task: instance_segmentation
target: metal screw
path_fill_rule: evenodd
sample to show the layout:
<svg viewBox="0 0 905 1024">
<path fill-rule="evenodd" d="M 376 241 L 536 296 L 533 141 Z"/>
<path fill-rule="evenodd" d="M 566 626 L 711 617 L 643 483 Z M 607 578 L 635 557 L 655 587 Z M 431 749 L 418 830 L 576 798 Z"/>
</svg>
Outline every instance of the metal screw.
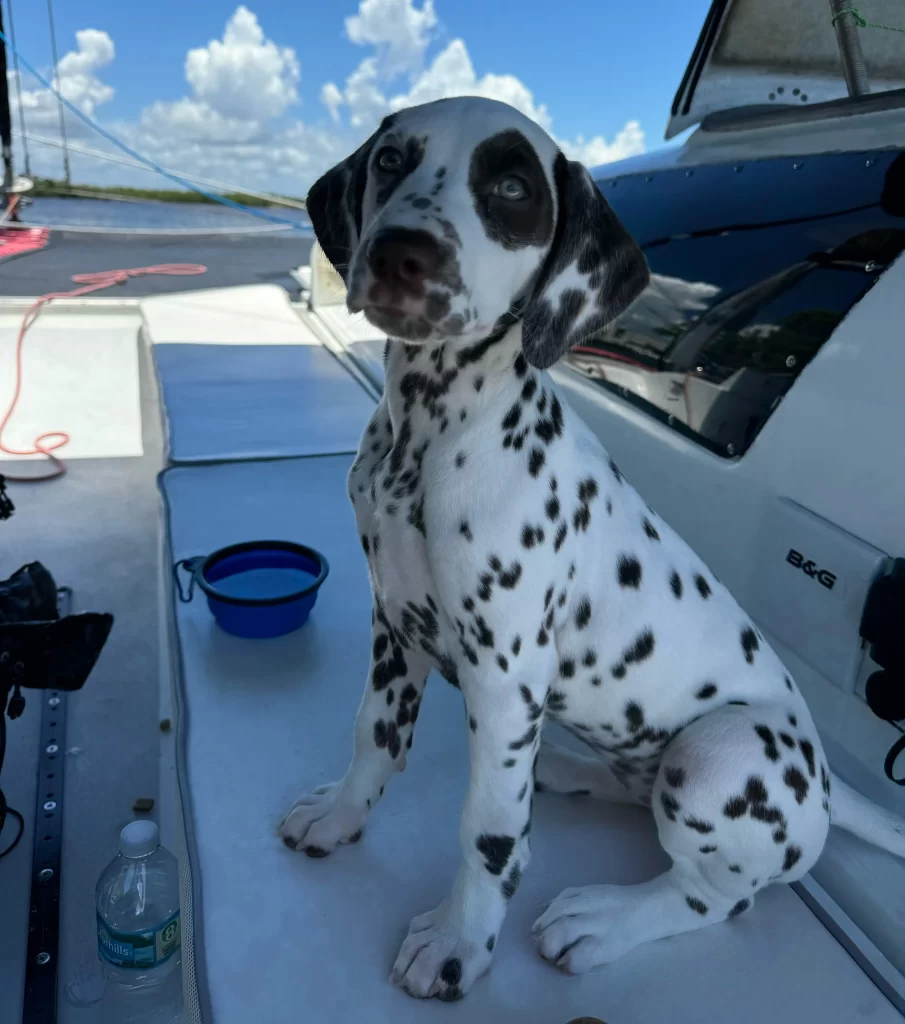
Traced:
<svg viewBox="0 0 905 1024">
<path fill-rule="evenodd" d="M 875 270 L 877 265 L 874 260 L 870 260 L 865 263 L 864 268 L 865 273 L 870 273 Z"/>
<path fill-rule="evenodd" d="M 49 963 L 51 958 L 49 953 L 45 952 L 40 952 L 36 957 L 36 963 L 41 966 L 43 966 Z"/>
<path fill-rule="evenodd" d="M 675 422 L 675 418 L 673 415 L 669 415 L 667 421 L 668 426 L 672 427 L 672 425 L 673 427 Z"/>
<path fill-rule="evenodd" d="M 727 452 L 729 456 L 734 456 L 736 452 L 736 447 L 732 442 L 727 445 Z"/>
<path fill-rule="evenodd" d="M 776 99 L 776 93 L 772 91 L 769 95 L 769 98 L 771 101 Z"/>
<path fill-rule="evenodd" d="M 865 165 L 866 168 L 872 167 L 875 163 L 875 159 L 871 158 L 866 160 Z"/>
<path fill-rule="evenodd" d="M 693 170 L 686 170 L 685 175 L 687 177 L 692 177 L 694 173 Z"/>
<path fill-rule="evenodd" d="M 802 168 L 803 164 L 803 163 L 799 161 L 800 162 L 794 162 L 792 166 L 794 171 Z"/>
<path fill-rule="evenodd" d="M 57 708 L 60 704 L 60 697 L 51 697 L 48 701 L 48 705 L 52 708 Z"/>
<path fill-rule="evenodd" d="M 743 170 L 743 165 L 737 165 L 733 168 L 735 173 L 741 173 Z"/>
<path fill-rule="evenodd" d="M 56 802 L 52 800 L 49 800 L 44 803 L 43 808 L 47 812 L 55 810 L 57 806 Z"/>
<path fill-rule="evenodd" d="M 792 368 L 796 365 L 797 361 L 795 355 L 790 355 L 786 357 L 785 363 L 788 368 Z"/>
<path fill-rule="evenodd" d="M 39 880 L 43 882 L 47 882 L 52 878 L 54 873 L 52 869 L 48 868 L 43 868 L 39 873 Z"/>
<path fill-rule="evenodd" d="M 47 754 L 54 754 L 58 752 L 59 748 L 58 744 L 52 743 L 47 745 L 46 750 Z"/>
</svg>

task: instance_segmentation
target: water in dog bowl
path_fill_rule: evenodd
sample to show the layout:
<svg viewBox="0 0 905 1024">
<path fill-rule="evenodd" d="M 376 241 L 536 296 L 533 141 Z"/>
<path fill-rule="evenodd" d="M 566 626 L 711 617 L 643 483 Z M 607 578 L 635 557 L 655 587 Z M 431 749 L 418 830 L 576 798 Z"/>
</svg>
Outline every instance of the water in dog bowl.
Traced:
<svg viewBox="0 0 905 1024">
<path fill-rule="evenodd" d="M 219 579 L 213 585 L 219 593 L 229 597 L 241 599 L 270 599 L 286 597 L 299 592 L 310 586 L 317 577 L 298 568 L 267 567 L 252 569 Z"/>
</svg>

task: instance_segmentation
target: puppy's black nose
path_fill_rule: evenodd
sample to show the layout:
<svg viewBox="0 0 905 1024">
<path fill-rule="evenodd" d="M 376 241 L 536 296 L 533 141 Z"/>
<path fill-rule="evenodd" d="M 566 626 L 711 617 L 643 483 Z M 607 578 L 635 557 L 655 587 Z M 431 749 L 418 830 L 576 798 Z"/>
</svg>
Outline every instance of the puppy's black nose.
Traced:
<svg viewBox="0 0 905 1024">
<path fill-rule="evenodd" d="M 376 280 L 385 284 L 402 288 L 417 295 L 423 292 L 425 282 L 436 274 L 440 266 L 441 256 L 437 241 L 432 235 L 424 231 L 400 228 L 390 228 L 379 232 L 369 245 L 367 262 Z"/>
</svg>

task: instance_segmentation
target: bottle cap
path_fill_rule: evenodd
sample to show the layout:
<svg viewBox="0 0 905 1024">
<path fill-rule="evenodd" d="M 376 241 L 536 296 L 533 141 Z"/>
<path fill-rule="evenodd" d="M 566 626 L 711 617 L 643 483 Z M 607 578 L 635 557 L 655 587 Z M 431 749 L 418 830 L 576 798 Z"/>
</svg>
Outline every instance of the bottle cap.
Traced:
<svg viewBox="0 0 905 1024">
<path fill-rule="evenodd" d="M 119 844 L 120 853 L 127 858 L 138 858 L 146 856 L 154 852 L 159 846 L 159 829 L 157 823 L 151 820 L 136 820 L 127 825 L 121 832 Z"/>
</svg>

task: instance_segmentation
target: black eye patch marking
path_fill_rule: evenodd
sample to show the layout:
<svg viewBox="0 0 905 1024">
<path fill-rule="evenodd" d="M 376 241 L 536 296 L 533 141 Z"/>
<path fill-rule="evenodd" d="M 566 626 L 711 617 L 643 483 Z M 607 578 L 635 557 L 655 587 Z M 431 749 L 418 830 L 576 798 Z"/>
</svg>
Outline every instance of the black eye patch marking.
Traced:
<svg viewBox="0 0 905 1024">
<path fill-rule="evenodd" d="M 402 158 L 397 169 L 386 171 L 381 168 L 376 158 L 386 146 L 382 145 L 375 146 L 375 158 L 372 162 L 371 173 L 376 186 L 375 203 L 377 207 L 383 206 L 401 183 L 419 166 L 424 157 L 426 146 L 426 138 L 413 136 L 393 147 L 399 151 Z"/>
<path fill-rule="evenodd" d="M 474 198 L 475 208 L 489 238 L 510 250 L 531 246 L 542 246 L 550 240 L 554 227 L 552 194 L 538 156 L 523 134 L 511 128 L 482 141 L 473 151 L 469 173 L 469 188 Z M 494 188 L 502 179 L 517 176 L 525 187 L 526 195 L 516 201 L 494 194 Z"/>
</svg>

